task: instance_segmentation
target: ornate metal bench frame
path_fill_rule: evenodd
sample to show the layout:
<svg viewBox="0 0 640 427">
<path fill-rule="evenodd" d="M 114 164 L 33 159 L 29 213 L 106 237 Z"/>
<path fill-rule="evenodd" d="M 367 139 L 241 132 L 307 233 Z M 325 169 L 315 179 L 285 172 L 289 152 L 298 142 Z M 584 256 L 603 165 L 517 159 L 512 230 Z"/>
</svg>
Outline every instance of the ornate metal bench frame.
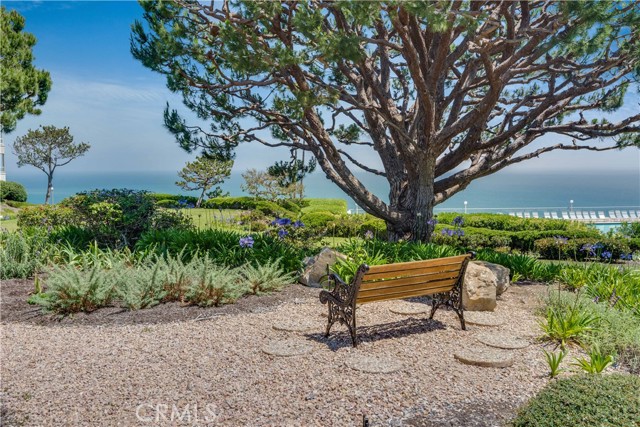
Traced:
<svg viewBox="0 0 640 427">
<path fill-rule="evenodd" d="M 321 291 L 319 295 L 320 302 L 328 305 L 328 321 L 325 336 L 329 336 L 331 328 L 336 321 L 347 326 L 352 339 L 353 347 L 357 347 L 356 322 L 356 302 L 362 281 L 369 269 L 368 265 L 362 263 L 350 284 L 345 283 L 336 273 L 328 273 L 328 290 Z M 461 268 L 458 279 L 451 291 L 432 294 L 432 306 L 429 319 L 433 319 L 436 310 L 443 305 L 448 306 L 458 315 L 462 330 L 466 330 L 462 300 L 462 287 L 468 262 L 475 257 L 475 253 L 470 251 L 469 256 L 461 264 Z"/>
</svg>

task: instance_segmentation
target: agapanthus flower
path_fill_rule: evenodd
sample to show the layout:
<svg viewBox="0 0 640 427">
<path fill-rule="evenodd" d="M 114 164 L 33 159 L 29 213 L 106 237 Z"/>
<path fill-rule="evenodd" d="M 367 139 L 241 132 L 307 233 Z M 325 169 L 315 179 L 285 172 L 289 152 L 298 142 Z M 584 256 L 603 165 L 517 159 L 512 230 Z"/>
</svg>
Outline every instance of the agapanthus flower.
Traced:
<svg viewBox="0 0 640 427">
<path fill-rule="evenodd" d="M 285 236 L 289 234 L 287 230 L 285 229 L 280 229 L 279 231 L 278 229 L 278 234 L 279 238 L 283 239 Z"/>
<path fill-rule="evenodd" d="M 299 220 L 297 220 L 293 223 L 293 227 L 297 228 L 302 227 L 304 227 L 305 226 L 303 222 Z"/>
<path fill-rule="evenodd" d="M 601 257 L 604 259 L 611 259 L 612 257 L 612 253 L 609 251 L 605 251 L 601 253 Z"/>
<path fill-rule="evenodd" d="M 464 232 L 462 229 L 458 229 L 454 231 L 453 234 L 461 237 L 464 236 L 465 233 Z"/>
<path fill-rule="evenodd" d="M 374 234 L 371 230 L 367 230 L 364 234 L 365 239 L 370 240 L 374 238 Z"/>
<path fill-rule="evenodd" d="M 464 223 L 464 219 L 462 216 L 458 216 L 453 219 L 453 225 L 459 227 L 461 227 Z"/>
<path fill-rule="evenodd" d="M 239 241 L 240 246 L 244 248 L 253 248 L 254 242 L 254 241 L 253 237 L 249 236 L 248 236 L 241 238 Z"/>
<path fill-rule="evenodd" d="M 433 218 L 429 220 L 428 219 L 427 224 L 431 226 L 435 226 L 438 222 L 436 218 Z"/>
<path fill-rule="evenodd" d="M 291 224 L 293 222 L 288 218 L 277 218 L 275 222 L 276 225 L 281 226 L 286 226 Z"/>
<path fill-rule="evenodd" d="M 444 235 L 453 236 L 454 232 L 455 231 L 447 228 L 445 228 L 441 230 L 441 234 Z"/>
</svg>

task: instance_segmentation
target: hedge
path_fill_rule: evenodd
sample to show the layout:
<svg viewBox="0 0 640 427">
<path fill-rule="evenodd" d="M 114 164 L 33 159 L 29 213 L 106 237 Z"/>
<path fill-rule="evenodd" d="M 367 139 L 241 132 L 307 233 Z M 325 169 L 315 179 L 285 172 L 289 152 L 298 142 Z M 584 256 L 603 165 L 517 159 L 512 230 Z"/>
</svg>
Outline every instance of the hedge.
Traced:
<svg viewBox="0 0 640 427">
<path fill-rule="evenodd" d="M 10 200 L 18 202 L 27 202 L 27 193 L 25 188 L 20 184 L 16 182 L 8 181 L 0 181 L 0 201 Z"/>
<path fill-rule="evenodd" d="M 308 213 L 320 211 L 323 212 L 329 212 L 335 215 L 342 215 L 347 214 L 347 204 L 346 200 L 342 199 L 305 199 L 306 203 L 305 204 L 306 206 L 302 208 L 302 213 Z"/>
<path fill-rule="evenodd" d="M 437 219 L 440 224 L 453 225 L 453 219 L 459 216 L 463 218 L 465 227 L 486 228 L 486 229 L 508 231 L 538 231 L 549 230 L 556 231 L 560 230 L 565 231 L 585 231 L 591 229 L 585 224 L 565 220 L 561 220 L 537 218 L 521 218 L 503 214 L 478 213 L 470 214 L 464 214 L 447 212 L 436 215 Z"/>
<path fill-rule="evenodd" d="M 164 205 L 167 205 L 169 200 L 175 202 L 175 207 L 179 206 L 178 202 L 182 200 L 187 203 L 194 205 L 197 203 L 198 197 L 183 195 L 178 195 L 163 193 L 150 193 L 149 196 L 156 202 L 164 201 L 163 202 Z"/>
<path fill-rule="evenodd" d="M 548 385 L 523 408 L 519 412 L 512 424 L 515 427 L 590 427 L 594 426 L 605 427 L 636 426 L 640 424 L 640 378 L 634 375 L 614 374 L 606 375 L 586 374 L 554 380 Z"/>
<path fill-rule="evenodd" d="M 465 241 L 475 241 L 482 247 L 492 247 L 509 246 L 510 248 L 525 251 L 529 251 L 534 249 L 535 240 L 559 236 L 572 239 L 583 238 L 599 239 L 603 237 L 600 232 L 594 229 L 574 230 L 537 230 L 514 231 L 494 230 L 485 228 L 463 227 L 464 236 L 460 237 L 456 236 L 442 236 L 442 230 L 446 228 L 453 229 L 451 225 L 437 224 L 433 237 L 437 243 L 448 244 L 462 244 L 465 246 L 474 247 L 471 243 L 464 245 Z"/>
<path fill-rule="evenodd" d="M 591 238 L 561 239 L 555 237 L 541 239 L 534 241 L 534 250 L 539 253 L 541 257 L 549 259 L 570 259 L 582 261 L 588 258 L 602 258 L 604 253 L 611 253 L 610 259 L 614 260 L 619 259 L 621 255 L 626 255 L 631 252 L 630 246 L 624 239 L 616 238 Z M 590 247 L 598 244 L 600 245 L 591 252 Z"/>
</svg>

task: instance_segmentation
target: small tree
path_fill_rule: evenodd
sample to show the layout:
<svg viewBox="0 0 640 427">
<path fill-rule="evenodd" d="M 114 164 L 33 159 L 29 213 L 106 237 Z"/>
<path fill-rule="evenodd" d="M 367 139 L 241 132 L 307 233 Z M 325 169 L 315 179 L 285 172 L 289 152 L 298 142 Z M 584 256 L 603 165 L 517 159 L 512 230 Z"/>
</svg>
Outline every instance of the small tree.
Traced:
<svg viewBox="0 0 640 427">
<path fill-rule="evenodd" d="M 83 155 L 89 150 L 90 144 L 83 142 L 74 144 L 72 135 L 70 135 L 68 126 L 60 129 L 53 126 L 42 126 L 36 130 L 29 130 L 25 136 L 18 137 L 14 143 L 13 150 L 18 159 L 18 166 L 31 165 L 36 167 L 44 172 L 47 176 L 47 190 L 45 200 L 45 204 L 49 202 L 53 185 L 53 175 L 57 167 L 66 165 L 74 159 Z"/>
<path fill-rule="evenodd" d="M 193 162 L 187 162 L 186 166 L 177 173 L 182 180 L 175 183 L 182 189 L 190 191 L 201 190 L 201 193 L 196 203 L 196 208 L 200 207 L 206 192 L 210 190 L 215 185 L 223 183 L 230 175 L 233 164 L 233 160 L 224 161 L 200 156 Z M 210 197 L 217 197 L 222 195 L 222 190 L 219 186 L 207 194 Z"/>
<path fill-rule="evenodd" d="M 45 103 L 52 84 L 49 73 L 43 70 L 36 69 L 33 65 L 33 46 L 37 43 L 34 35 L 23 31 L 25 24 L 24 18 L 16 11 L 7 12 L 4 6 L 0 10 L 0 27 L 3 41 L 0 45 L 0 128 L 3 133 L 8 133 L 14 130 L 18 121 L 28 114 L 39 115 L 41 111 L 37 107 Z"/>
<path fill-rule="evenodd" d="M 305 163 L 304 150 L 302 153 L 302 160 L 298 159 L 298 149 L 291 149 L 291 159 L 289 162 L 283 161 L 278 161 L 267 169 L 268 174 L 277 178 L 280 186 L 285 188 L 295 184 L 298 188 L 298 192 L 292 194 L 292 198 L 297 196 L 301 199 L 304 197 L 304 191 L 303 180 L 306 175 L 314 171 L 317 164 L 316 160 L 312 158 L 308 163 Z"/>
<path fill-rule="evenodd" d="M 291 198 L 301 190 L 301 184 L 299 183 L 286 186 L 281 186 L 278 178 L 265 171 L 259 171 L 255 169 L 250 169 L 241 175 L 245 181 L 241 186 L 242 190 L 257 198 L 263 198 L 271 201 L 275 201 L 279 198 Z"/>
</svg>

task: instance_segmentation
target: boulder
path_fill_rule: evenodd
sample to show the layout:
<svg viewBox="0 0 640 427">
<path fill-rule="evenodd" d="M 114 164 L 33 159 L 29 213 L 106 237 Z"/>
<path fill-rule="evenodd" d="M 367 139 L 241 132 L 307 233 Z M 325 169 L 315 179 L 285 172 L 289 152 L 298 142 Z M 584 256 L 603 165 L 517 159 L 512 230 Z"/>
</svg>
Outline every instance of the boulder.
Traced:
<svg viewBox="0 0 640 427">
<path fill-rule="evenodd" d="M 318 255 L 306 258 L 304 261 L 305 266 L 302 274 L 299 279 L 299 282 L 307 286 L 314 287 L 322 287 L 322 282 L 327 273 L 327 267 L 336 263 L 338 259 L 346 259 L 346 256 L 330 248 L 324 247 Z"/>
<path fill-rule="evenodd" d="M 463 285 L 462 300 L 464 309 L 470 311 L 493 311 L 496 306 L 496 297 L 504 292 L 510 286 L 509 275 L 509 269 L 499 265 L 481 261 L 473 261 L 468 264 Z"/>
</svg>

